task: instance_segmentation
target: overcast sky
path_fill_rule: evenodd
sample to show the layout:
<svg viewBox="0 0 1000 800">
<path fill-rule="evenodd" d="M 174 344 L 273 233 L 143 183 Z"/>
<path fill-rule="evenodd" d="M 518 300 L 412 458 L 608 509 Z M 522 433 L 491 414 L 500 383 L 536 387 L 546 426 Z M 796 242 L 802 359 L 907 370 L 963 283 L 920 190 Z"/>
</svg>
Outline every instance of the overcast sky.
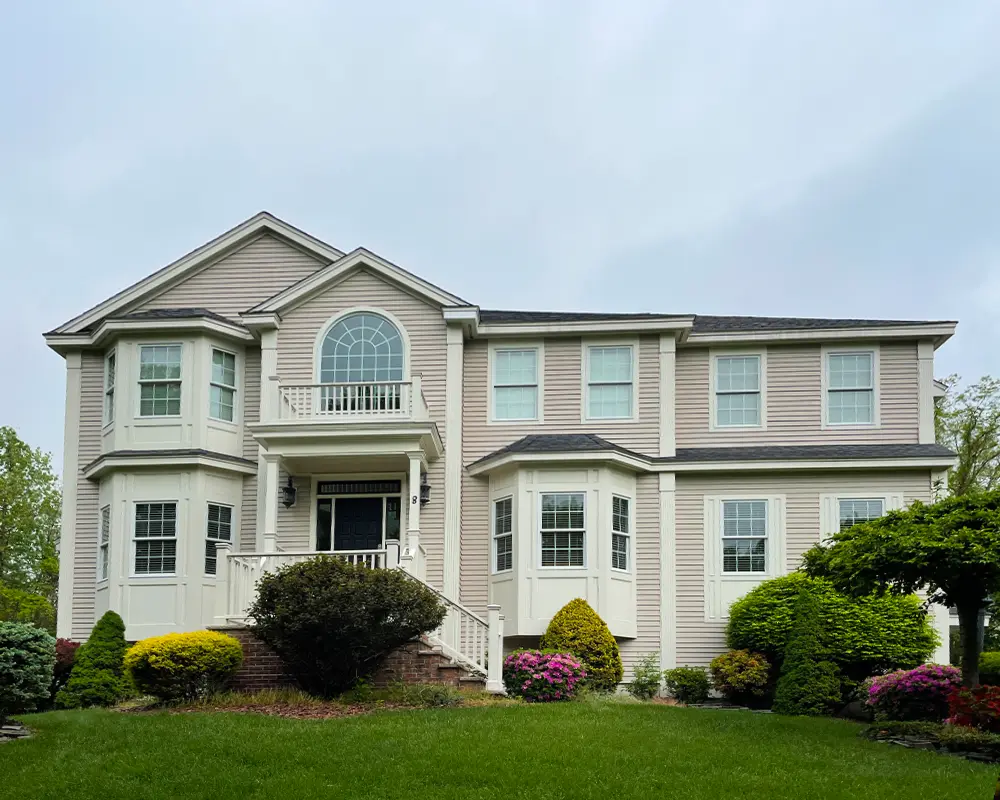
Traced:
<svg viewBox="0 0 1000 800">
<path fill-rule="evenodd" d="M 775 315 L 959 319 L 959 334 L 938 352 L 936 374 L 960 373 L 968 380 L 1000 369 L 1000 5 L 996 2 L 786 1 L 426 2 L 93 2 L 0 4 L 0 262 L 5 300 L 0 421 L 61 459 L 65 373 L 63 360 L 44 346 L 41 334 L 264 208 L 345 251 L 361 244 L 482 307 Z"/>
</svg>

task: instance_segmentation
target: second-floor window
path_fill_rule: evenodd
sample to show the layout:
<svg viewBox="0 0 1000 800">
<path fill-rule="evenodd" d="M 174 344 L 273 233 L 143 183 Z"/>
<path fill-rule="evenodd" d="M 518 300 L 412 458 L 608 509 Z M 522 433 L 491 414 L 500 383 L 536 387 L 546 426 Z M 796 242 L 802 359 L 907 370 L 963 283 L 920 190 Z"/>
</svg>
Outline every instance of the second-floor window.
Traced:
<svg viewBox="0 0 1000 800">
<path fill-rule="evenodd" d="M 140 397 L 139 415 L 144 417 L 157 416 L 180 416 L 181 382 L 181 345 L 152 345 L 140 347 L 140 358 L 139 375 Z"/>
<path fill-rule="evenodd" d="M 493 381 L 493 399 L 494 419 L 503 421 L 518 420 L 538 420 L 538 350 L 534 348 L 520 348 L 518 349 L 497 349 L 494 354 Z"/>
<path fill-rule="evenodd" d="M 715 427 L 756 427 L 761 425 L 761 357 L 757 355 L 741 355 L 739 356 L 718 356 L 715 360 Z"/>
<path fill-rule="evenodd" d="M 827 398 L 827 425 L 872 425 L 875 421 L 875 359 L 873 351 L 860 351 L 858 352 L 835 352 L 827 354 L 826 374 Z"/>
<path fill-rule="evenodd" d="M 210 389 L 210 406 L 209 413 L 212 418 L 233 422 L 234 416 L 236 390 L 236 356 L 231 353 L 217 349 L 212 349 L 212 367 Z"/>
<path fill-rule="evenodd" d="M 108 354 L 105 361 L 105 384 L 104 407 L 104 421 L 106 425 L 114 422 L 114 405 L 116 370 L 116 351 L 112 350 Z"/>
<path fill-rule="evenodd" d="M 634 373 L 634 355 L 632 346 L 591 346 L 587 348 L 587 378 L 586 417 L 592 419 L 627 419 L 633 417 Z"/>
</svg>

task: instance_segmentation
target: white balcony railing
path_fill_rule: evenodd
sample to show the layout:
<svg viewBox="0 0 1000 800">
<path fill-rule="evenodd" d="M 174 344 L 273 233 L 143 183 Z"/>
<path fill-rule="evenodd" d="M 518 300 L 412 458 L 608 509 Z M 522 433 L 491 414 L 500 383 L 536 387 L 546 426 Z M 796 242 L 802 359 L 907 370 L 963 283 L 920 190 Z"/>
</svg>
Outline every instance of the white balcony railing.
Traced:
<svg viewBox="0 0 1000 800">
<path fill-rule="evenodd" d="M 349 383 L 277 384 L 277 416 L 278 420 L 317 421 L 350 421 L 362 419 L 403 419 L 422 420 L 427 418 L 427 408 L 421 389 L 420 376 L 414 376 L 411 381 Z"/>
</svg>

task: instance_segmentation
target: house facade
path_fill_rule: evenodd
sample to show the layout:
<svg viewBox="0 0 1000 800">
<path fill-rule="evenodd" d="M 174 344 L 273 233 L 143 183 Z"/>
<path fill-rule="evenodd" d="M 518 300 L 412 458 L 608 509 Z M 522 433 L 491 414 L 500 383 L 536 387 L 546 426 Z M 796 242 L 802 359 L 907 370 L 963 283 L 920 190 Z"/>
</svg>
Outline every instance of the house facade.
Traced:
<svg viewBox="0 0 1000 800">
<path fill-rule="evenodd" d="M 956 330 L 953 322 L 489 311 L 462 299 L 361 248 L 346 254 L 263 212 L 45 335 L 67 368 L 59 635 L 83 639 L 104 610 L 121 613 L 130 639 L 241 621 L 260 572 L 325 551 L 378 568 L 399 568 L 437 590 L 452 611 L 439 636 L 445 646 L 473 665 L 484 665 L 487 635 L 510 647 L 535 642 L 556 610 L 574 597 L 585 597 L 609 624 L 628 667 L 646 653 L 658 652 L 663 666 L 705 664 L 723 649 L 728 605 L 760 582 L 796 568 L 805 549 L 842 527 L 935 495 L 954 457 L 934 439 L 934 353 Z M 935 618 L 947 644 L 947 613 Z"/>
</svg>

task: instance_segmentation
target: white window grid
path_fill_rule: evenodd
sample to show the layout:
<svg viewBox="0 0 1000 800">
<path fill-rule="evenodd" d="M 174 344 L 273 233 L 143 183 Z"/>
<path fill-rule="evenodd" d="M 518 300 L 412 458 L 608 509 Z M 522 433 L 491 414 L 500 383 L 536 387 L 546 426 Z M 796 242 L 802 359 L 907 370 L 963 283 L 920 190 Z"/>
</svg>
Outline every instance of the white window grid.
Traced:
<svg viewBox="0 0 1000 800">
<path fill-rule="evenodd" d="M 98 560 L 99 564 L 98 579 L 102 581 L 108 580 L 110 569 L 110 505 L 104 505 L 100 511 L 99 550 L 99 556 Z"/>
<path fill-rule="evenodd" d="M 631 534 L 630 517 L 630 499 L 613 494 L 612 501 L 612 530 L 611 565 L 612 569 L 628 572 L 630 568 Z"/>
<path fill-rule="evenodd" d="M 585 567 L 586 513 L 585 492 L 559 492 L 542 494 L 540 500 L 540 566 L 544 568 L 576 568 Z"/>
<path fill-rule="evenodd" d="M 716 356 L 715 363 L 715 375 L 716 427 L 759 427 L 761 423 L 761 357 L 757 355 Z"/>
<path fill-rule="evenodd" d="M 723 558 L 722 573 L 727 574 L 767 574 L 768 504 L 766 500 L 722 500 L 722 548 Z"/>
<path fill-rule="evenodd" d="M 513 569 L 513 497 L 507 497 L 494 501 L 493 528 L 493 567 L 494 573 L 509 571 Z"/>
<path fill-rule="evenodd" d="M 139 375 L 140 397 L 139 416 L 144 417 L 167 416 L 179 416 L 181 397 L 181 345 L 145 345 L 140 347 L 140 360 Z"/>
<path fill-rule="evenodd" d="M 827 353 L 827 425 L 869 425 L 875 423 L 875 355 L 873 351 L 853 351 Z"/>
<path fill-rule="evenodd" d="M 114 399 L 115 393 L 116 371 L 116 351 L 114 349 L 108 353 L 105 363 L 104 417 L 105 425 L 113 424 L 115 417 Z"/>
<path fill-rule="evenodd" d="M 228 505 L 216 503 L 208 503 L 205 551 L 205 575 L 215 575 L 217 571 L 217 561 L 216 542 L 232 542 L 233 507 Z"/>
<path fill-rule="evenodd" d="M 587 347 L 587 419 L 630 419 L 633 415 L 635 362 L 634 349 L 632 345 L 592 345 Z"/>
<path fill-rule="evenodd" d="M 215 419 L 231 422 L 235 419 L 235 403 L 237 387 L 236 372 L 236 355 L 230 352 L 213 348 L 210 387 L 210 403 L 209 416 Z"/>
<path fill-rule="evenodd" d="M 857 524 L 880 518 L 885 512 L 885 501 L 881 498 L 838 498 L 839 531 L 843 531 Z"/>
<path fill-rule="evenodd" d="M 138 576 L 155 575 L 173 575 L 176 571 L 177 543 L 177 502 L 140 502 L 135 504 L 135 515 L 133 536 L 134 548 L 134 574 Z"/>
<path fill-rule="evenodd" d="M 495 350 L 493 360 L 493 418 L 500 421 L 535 420 L 539 419 L 539 384 L 538 377 L 539 355 L 538 348 L 507 348 Z"/>
<path fill-rule="evenodd" d="M 389 319 L 373 312 L 357 312 L 344 317 L 334 324 L 324 338 L 320 355 L 320 383 L 381 383 L 402 381 L 404 372 L 404 343 L 399 331 Z"/>
</svg>

